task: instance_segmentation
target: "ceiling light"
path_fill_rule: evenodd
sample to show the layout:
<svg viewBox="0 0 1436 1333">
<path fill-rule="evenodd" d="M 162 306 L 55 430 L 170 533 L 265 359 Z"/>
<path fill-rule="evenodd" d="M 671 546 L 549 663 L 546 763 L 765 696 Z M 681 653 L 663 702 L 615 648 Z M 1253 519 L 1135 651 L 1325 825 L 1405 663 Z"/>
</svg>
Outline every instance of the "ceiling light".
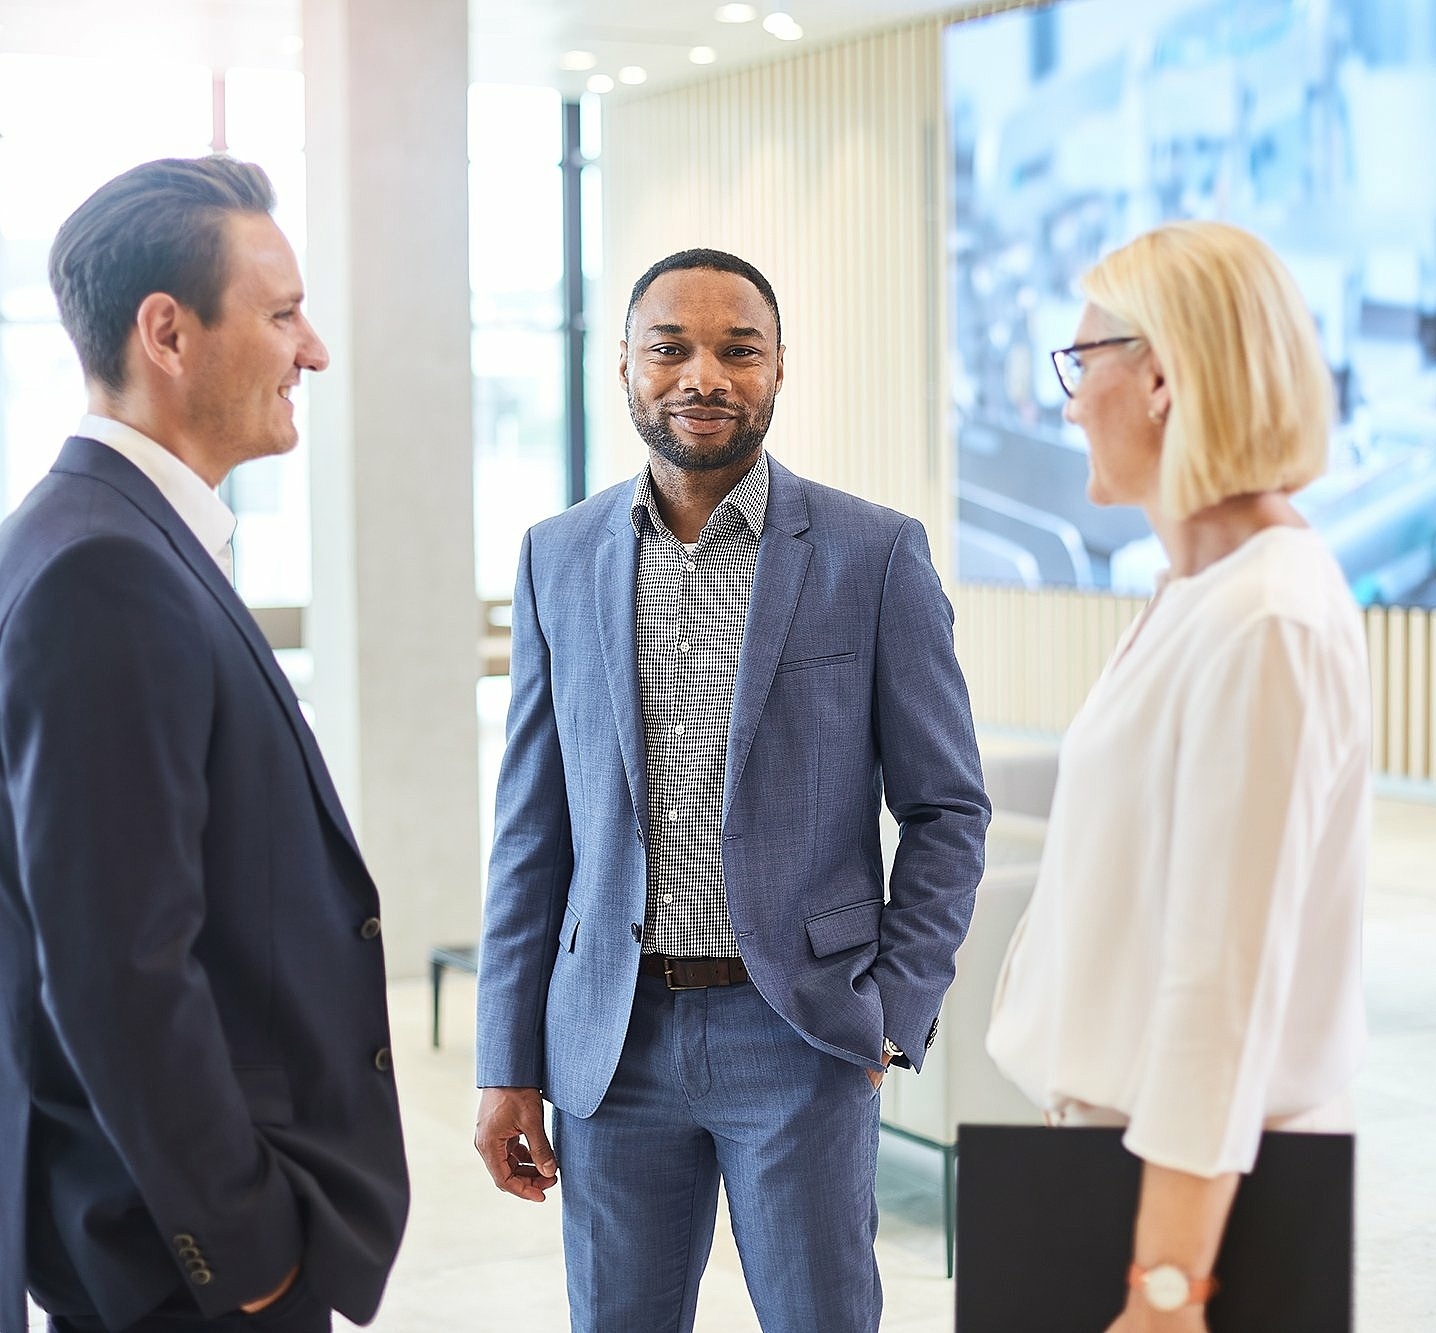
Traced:
<svg viewBox="0 0 1436 1333">
<path fill-rule="evenodd" d="M 779 40 L 792 41 L 801 39 L 804 30 L 787 12 L 775 11 L 765 17 L 762 25 L 764 29 Z"/>
<path fill-rule="evenodd" d="M 622 67 L 619 71 L 618 76 L 619 81 L 626 85 L 635 86 L 643 84 L 647 80 L 648 76 L 646 69 L 641 66 L 631 65 Z"/>
<path fill-rule="evenodd" d="M 722 5 L 716 10 L 714 18 L 719 22 L 734 24 L 750 22 L 757 16 L 757 11 L 754 5 L 742 3 L 731 3 Z"/>
<path fill-rule="evenodd" d="M 710 46 L 696 46 L 689 51 L 688 57 L 691 63 L 698 65 L 709 65 L 715 63 L 717 59 L 717 52 Z"/>
<path fill-rule="evenodd" d="M 600 94 L 605 94 L 613 91 L 615 84 L 614 79 L 606 74 L 599 73 L 591 75 L 586 82 L 586 86 L 589 92 Z"/>
<path fill-rule="evenodd" d="M 597 58 L 593 53 L 580 50 L 570 50 L 562 54 L 559 59 L 560 68 L 570 71 L 584 71 L 594 69 L 598 62 Z"/>
</svg>

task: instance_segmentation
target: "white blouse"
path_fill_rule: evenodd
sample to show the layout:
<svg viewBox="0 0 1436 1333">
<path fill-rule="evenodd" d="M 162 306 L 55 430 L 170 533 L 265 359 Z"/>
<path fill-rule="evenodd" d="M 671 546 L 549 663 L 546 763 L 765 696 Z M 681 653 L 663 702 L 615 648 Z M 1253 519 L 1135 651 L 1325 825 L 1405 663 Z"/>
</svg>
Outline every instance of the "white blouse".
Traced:
<svg viewBox="0 0 1436 1333">
<path fill-rule="evenodd" d="M 1339 568 L 1311 529 L 1273 526 L 1195 576 L 1167 580 L 1127 634 L 1065 736 L 1039 879 L 1000 976 L 987 1044 L 994 1061 L 1040 1106 L 1108 1108 L 1127 1121 L 1125 1145 L 1143 1160 L 1204 1176 L 1252 1168 L 1263 1124 L 1328 1104 L 1346 1094 L 1363 1051 L 1365 1027 L 1360 974 L 1362 906 L 1369 825 L 1370 711 L 1366 648 L 1361 621 Z"/>
</svg>

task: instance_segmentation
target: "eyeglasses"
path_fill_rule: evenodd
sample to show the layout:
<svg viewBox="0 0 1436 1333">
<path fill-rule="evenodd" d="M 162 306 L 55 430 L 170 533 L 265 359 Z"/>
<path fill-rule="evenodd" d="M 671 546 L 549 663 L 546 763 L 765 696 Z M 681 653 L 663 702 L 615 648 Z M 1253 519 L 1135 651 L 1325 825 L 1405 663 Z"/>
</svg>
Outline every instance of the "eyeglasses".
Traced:
<svg viewBox="0 0 1436 1333">
<path fill-rule="evenodd" d="M 1139 336 L 1122 336 L 1080 343 L 1050 352 L 1057 376 L 1064 392 L 1069 398 L 1074 396 L 1083 377 L 1084 365 L 1079 353 L 1099 348 L 1141 341 Z"/>
</svg>

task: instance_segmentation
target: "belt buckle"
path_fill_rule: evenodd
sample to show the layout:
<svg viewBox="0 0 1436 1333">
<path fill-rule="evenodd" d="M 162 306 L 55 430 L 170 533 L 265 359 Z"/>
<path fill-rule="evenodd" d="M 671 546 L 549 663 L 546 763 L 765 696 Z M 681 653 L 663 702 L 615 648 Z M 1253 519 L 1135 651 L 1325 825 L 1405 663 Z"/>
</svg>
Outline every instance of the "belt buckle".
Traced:
<svg viewBox="0 0 1436 1333">
<path fill-rule="evenodd" d="M 705 986 L 680 985 L 675 983 L 673 971 L 673 959 L 664 955 L 664 977 L 667 988 L 671 991 L 684 991 L 707 988 Z"/>
</svg>

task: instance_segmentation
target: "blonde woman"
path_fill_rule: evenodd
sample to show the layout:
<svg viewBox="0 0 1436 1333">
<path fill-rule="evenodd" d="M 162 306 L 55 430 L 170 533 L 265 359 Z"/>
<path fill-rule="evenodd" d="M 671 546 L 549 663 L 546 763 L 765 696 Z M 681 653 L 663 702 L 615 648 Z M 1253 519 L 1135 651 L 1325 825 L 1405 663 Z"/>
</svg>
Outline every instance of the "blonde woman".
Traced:
<svg viewBox="0 0 1436 1333">
<path fill-rule="evenodd" d="M 1204 1333 L 1213 1265 L 1240 1175 L 1252 1168 L 1263 1129 L 1351 1129 L 1349 1090 L 1364 1042 L 1359 943 L 1369 812 L 1369 701 L 1362 625 L 1339 568 L 1288 498 L 1325 468 L 1332 391 L 1314 327 L 1292 278 L 1266 244 L 1236 227 L 1203 221 L 1161 225 L 1103 259 L 1082 282 L 1087 301 L 1072 346 L 1052 354 L 1074 421 L 1090 441 L 1090 495 L 1096 503 L 1142 505 L 1171 563 L 1149 605 L 1128 632 L 1066 735 L 1040 879 L 1003 969 L 987 1044 L 994 1059 L 1059 1124 L 1125 1125 L 1124 1145 L 1144 1161 L 1126 1306 L 1108 1333 Z"/>
</svg>

